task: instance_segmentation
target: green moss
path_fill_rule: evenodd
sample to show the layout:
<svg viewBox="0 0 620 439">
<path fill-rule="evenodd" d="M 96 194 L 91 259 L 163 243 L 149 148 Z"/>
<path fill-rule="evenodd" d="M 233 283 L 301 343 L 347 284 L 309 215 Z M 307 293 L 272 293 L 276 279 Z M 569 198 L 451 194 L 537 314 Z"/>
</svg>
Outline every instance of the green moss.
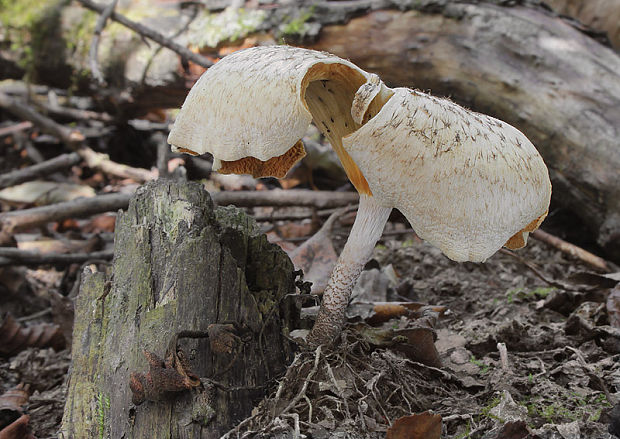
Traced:
<svg viewBox="0 0 620 439">
<path fill-rule="evenodd" d="M 97 419 L 98 423 L 99 439 L 103 439 L 105 434 L 105 421 L 106 415 L 109 411 L 110 407 L 110 398 L 107 396 L 105 396 L 100 392 L 97 397 Z"/>
<path fill-rule="evenodd" d="M 481 415 L 488 418 L 501 421 L 503 422 L 504 421 L 491 413 L 492 409 L 498 406 L 501 402 L 502 401 L 501 396 L 496 396 L 490 400 L 488 404 L 483 407 L 481 411 Z"/>
<path fill-rule="evenodd" d="M 284 22 L 279 28 L 281 33 L 286 36 L 305 36 L 308 32 L 310 28 L 308 22 L 314 15 L 314 5 L 310 9 L 306 10 L 301 10 L 297 16 L 293 18 L 285 18 Z"/>
<path fill-rule="evenodd" d="M 5 32 L 5 39 L 11 42 L 11 50 L 18 54 L 19 58 L 18 63 L 26 72 L 27 78 L 31 78 L 41 54 L 44 54 L 47 46 L 52 43 L 53 37 L 58 31 L 58 25 L 61 8 L 68 0 L 43 1 L 39 0 L 0 0 L 0 22 Z"/>
<path fill-rule="evenodd" d="M 233 8 L 227 8 L 223 12 L 215 14 L 205 12 L 198 16 L 190 25 L 188 31 L 188 38 L 191 43 L 199 48 L 210 47 L 217 47 L 218 44 L 227 41 L 233 42 L 240 39 L 257 30 L 265 20 L 266 16 L 265 11 L 253 9 L 248 10 L 241 8 L 237 9 Z"/>
<path fill-rule="evenodd" d="M 591 422 L 595 422 L 599 420 L 602 412 L 605 408 L 611 407 L 604 394 L 600 393 L 596 394 L 581 395 L 576 392 L 569 392 L 567 391 L 548 399 L 544 397 L 526 398 L 519 403 L 526 408 L 530 417 L 542 420 L 542 423 L 549 423 L 554 424 L 567 422 L 571 422 L 576 420 L 587 419 Z"/>
<path fill-rule="evenodd" d="M 508 303 L 512 303 L 518 300 L 524 300 L 522 301 L 544 299 L 552 292 L 556 290 L 555 288 L 551 287 L 538 287 L 532 290 L 528 290 L 522 287 L 509 290 L 506 294 Z"/>
</svg>

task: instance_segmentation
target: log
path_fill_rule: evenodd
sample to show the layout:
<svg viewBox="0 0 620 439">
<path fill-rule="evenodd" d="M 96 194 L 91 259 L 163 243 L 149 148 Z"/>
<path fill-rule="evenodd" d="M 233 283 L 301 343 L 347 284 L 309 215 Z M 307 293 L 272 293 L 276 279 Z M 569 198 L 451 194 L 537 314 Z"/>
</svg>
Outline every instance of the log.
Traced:
<svg viewBox="0 0 620 439">
<path fill-rule="evenodd" d="M 471 0 L 464 2 L 429 0 L 414 2 L 399 0 L 318 1 L 311 9 L 309 23 L 300 23 L 301 28 L 313 29 L 319 40 L 309 46 L 349 58 L 363 68 L 377 73 L 392 86 L 409 86 L 449 97 L 470 108 L 505 120 L 523 131 L 539 148 L 551 169 L 554 187 L 553 204 L 576 214 L 588 227 L 590 237 L 603 247 L 609 260 L 620 262 L 620 185 L 617 177 L 620 161 L 618 128 L 620 121 L 620 55 L 593 38 L 578 23 L 560 17 L 537 1 Z M 125 46 L 116 40 L 121 34 L 102 33 L 102 71 L 128 73 L 105 79 L 114 87 L 133 91 L 132 98 L 110 106 L 131 117 L 157 107 L 179 107 L 199 71 L 181 69 L 179 56 L 167 49 L 147 49 L 137 35 L 123 35 L 123 41 L 132 41 Z M 154 29 L 170 29 L 171 39 L 198 47 L 195 34 L 184 30 L 185 14 L 168 1 L 152 7 L 164 7 L 165 12 L 149 14 L 141 23 Z M 276 35 L 284 17 L 296 17 L 300 11 L 297 2 L 275 2 L 265 9 L 265 19 L 253 32 L 261 38 L 270 33 Z M 599 26 L 613 38 L 615 25 L 611 13 L 600 12 L 601 0 L 571 2 L 589 5 L 577 11 L 563 7 L 565 0 L 552 0 L 553 6 L 584 19 L 605 16 L 611 19 L 612 27 Z M 65 7 L 61 15 L 76 13 L 76 7 Z M 78 55 L 66 62 L 85 63 Z M 66 29 L 66 40 L 76 33 Z M 109 51 L 103 50 L 106 45 L 119 48 Z M 285 41 L 295 44 L 295 40 L 287 35 Z M 52 78 L 52 73 L 38 77 Z M 63 23 L 77 22 L 66 18 Z"/>
<path fill-rule="evenodd" d="M 325 27 L 318 41 L 311 48 L 330 51 L 376 73 L 388 84 L 430 90 L 433 94 L 447 96 L 468 107 L 506 121 L 523 131 L 538 148 L 550 169 L 553 186 L 553 204 L 570 210 L 586 224 L 609 258 L 617 262 L 620 258 L 620 103 L 620 56 L 576 29 L 560 18 L 543 10 L 526 7 L 504 7 L 485 2 L 457 3 L 433 0 L 424 2 L 425 11 L 378 11 L 353 19 L 348 24 Z"/>
<path fill-rule="evenodd" d="M 288 295 L 295 292 L 293 265 L 280 248 L 267 242 L 254 221 L 233 207 L 215 209 L 209 195 L 196 184 L 160 180 L 148 184 L 137 192 L 127 211 L 118 216 L 113 273 L 85 271 L 76 304 L 70 379 L 60 438 L 105 437 L 124 438 L 216 438 L 250 414 L 255 403 L 266 394 L 266 385 L 283 371 L 291 359 L 292 348 L 282 332 L 298 324 L 298 308 Z M 175 370 L 162 368 L 156 357 L 165 358 L 185 358 L 189 365 L 179 360 Z M 179 369 L 188 374 L 184 383 L 192 382 L 181 391 L 169 392 L 171 382 L 178 384 Z M 147 383 L 141 399 L 136 384 Z M 223 331 L 212 331 L 214 324 Z M 146 377 L 153 380 L 152 387 Z"/>
</svg>

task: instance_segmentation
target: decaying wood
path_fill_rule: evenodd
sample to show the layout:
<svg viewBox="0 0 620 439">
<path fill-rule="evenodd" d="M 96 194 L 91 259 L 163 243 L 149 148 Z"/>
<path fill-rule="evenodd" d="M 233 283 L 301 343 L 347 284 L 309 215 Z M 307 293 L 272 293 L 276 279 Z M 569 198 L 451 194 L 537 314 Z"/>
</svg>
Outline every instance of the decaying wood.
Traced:
<svg viewBox="0 0 620 439">
<path fill-rule="evenodd" d="M 563 15 L 569 16 L 598 31 L 605 33 L 612 45 L 616 50 L 620 50 L 620 0 L 546 0 L 545 2 L 554 10 Z"/>
<path fill-rule="evenodd" d="M 50 222 L 59 221 L 71 218 L 84 218 L 93 215 L 127 208 L 132 194 L 105 194 L 90 198 L 80 198 L 71 201 L 45 206 L 0 213 L 0 245 L 10 242 L 13 233 L 44 225 Z M 221 206 L 230 205 L 241 207 L 274 206 L 276 207 L 295 206 L 315 207 L 320 209 L 343 206 L 356 203 L 359 198 L 358 193 L 350 192 L 314 191 L 306 190 L 272 190 L 270 191 L 230 191 L 213 193 L 211 197 L 216 204 Z"/>
<path fill-rule="evenodd" d="M 76 305 L 71 371 L 62 429 L 65 438 L 105 437 L 164 438 L 216 438 L 249 415 L 256 401 L 264 395 L 266 384 L 284 370 L 291 358 L 291 347 L 283 334 L 284 327 L 297 325 L 298 311 L 287 295 L 295 292 L 293 266 L 280 248 L 267 242 L 253 220 L 234 208 L 214 208 L 209 196 L 196 184 L 159 180 L 148 184 L 138 192 L 126 212 L 118 217 L 116 233 L 116 253 L 111 284 L 105 273 L 85 271 Z M 182 370 L 200 378 L 201 385 L 166 396 L 153 388 L 134 401 L 144 403 L 134 406 L 129 384 L 131 372 L 138 391 L 142 382 L 149 384 L 145 373 L 149 367 L 142 351 L 147 351 L 149 360 L 177 355 L 181 348 L 187 361 Z M 186 338 L 202 332 L 218 338 L 220 332 L 209 331 L 209 326 L 218 323 L 236 333 L 219 344 L 215 353 L 208 338 Z"/>
<path fill-rule="evenodd" d="M 573 212 L 590 227 L 599 244 L 604 247 L 609 258 L 620 260 L 620 187 L 618 176 L 620 165 L 620 56 L 571 26 L 564 20 L 539 8 L 498 6 L 484 1 L 461 3 L 430 0 L 424 2 L 419 11 L 379 11 L 353 19 L 348 24 L 324 27 L 318 41 L 310 47 L 332 52 L 376 73 L 390 85 L 402 85 L 430 91 L 434 94 L 448 96 L 470 108 L 505 120 L 525 133 L 541 152 L 551 172 L 554 202 Z"/>
<path fill-rule="evenodd" d="M 1 92 L 0 93 L 0 107 L 19 117 L 30 121 L 39 127 L 43 131 L 56 137 L 79 155 L 85 162 L 87 166 L 94 169 L 98 169 L 105 173 L 122 178 L 129 178 L 139 182 L 144 182 L 157 178 L 157 172 L 144 169 L 132 167 L 111 161 L 106 154 L 99 153 L 84 144 L 85 136 L 78 130 L 72 129 L 60 124 L 49 118 L 39 113 L 29 106 L 16 100 Z"/>
<path fill-rule="evenodd" d="M 66 169 L 80 162 L 82 158 L 76 153 L 72 153 L 68 154 L 63 154 L 54 158 L 31 166 L 6 173 L 0 176 L 0 189 L 22 183 L 28 181 L 34 180 L 53 173 L 60 170 Z"/>
<path fill-rule="evenodd" d="M 127 207 L 131 194 L 106 194 L 91 198 L 80 198 L 72 201 L 55 204 L 47 206 L 18 210 L 0 214 L 0 244 L 3 245 L 11 241 L 12 235 L 16 232 L 40 226 L 53 221 L 61 221 L 70 218 L 82 218 L 101 213 L 122 209 Z"/>
</svg>

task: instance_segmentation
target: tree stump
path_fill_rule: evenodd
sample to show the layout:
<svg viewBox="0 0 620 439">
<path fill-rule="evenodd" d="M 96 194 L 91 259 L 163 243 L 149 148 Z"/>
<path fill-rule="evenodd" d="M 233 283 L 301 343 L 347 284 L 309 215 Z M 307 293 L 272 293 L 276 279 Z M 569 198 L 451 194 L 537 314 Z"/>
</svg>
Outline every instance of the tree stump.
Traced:
<svg viewBox="0 0 620 439">
<path fill-rule="evenodd" d="M 292 347 L 282 333 L 297 324 L 298 308 L 287 294 L 295 292 L 293 264 L 280 248 L 267 242 L 252 219 L 234 207 L 215 209 L 209 196 L 198 184 L 159 181 L 146 184 L 133 198 L 127 211 L 118 215 L 115 239 L 115 257 L 111 273 L 84 271 L 76 308 L 72 350 L 73 354 L 67 397 L 60 438 L 216 438 L 250 414 L 256 402 L 265 395 L 267 383 L 284 370 L 291 358 Z M 162 371 L 160 358 L 175 354 L 181 349 L 193 374 L 187 379 L 194 382 L 189 390 L 162 393 L 156 373 L 168 378 L 178 373 L 171 369 Z M 138 405 L 130 387 L 130 374 L 141 378 L 146 387 L 146 401 Z M 188 338 L 184 336 L 207 331 L 210 324 L 219 324 L 208 338 Z M 153 361 L 150 377 L 147 356 Z"/>
</svg>

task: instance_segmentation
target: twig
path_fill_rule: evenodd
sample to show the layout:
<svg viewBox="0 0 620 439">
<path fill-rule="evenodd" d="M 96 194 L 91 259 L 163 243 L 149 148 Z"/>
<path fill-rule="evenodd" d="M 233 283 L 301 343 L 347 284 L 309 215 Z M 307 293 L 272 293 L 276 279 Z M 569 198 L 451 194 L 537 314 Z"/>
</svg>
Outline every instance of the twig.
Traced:
<svg viewBox="0 0 620 439">
<path fill-rule="evenodd" d="M 0 189 L 36 179 L 41 177 L 72 166 L 80 162 L 82 158 L 76 153 L 72 153 L 68 154 L 63 154 L 59 156 L 41 163 L 0 175 Z"/>
<path fill-rule="evenodd" d="M 500 356 L 500 360 L 502 369 L 506 372 L 510 372 L 510 367 L 508 361 L 508 354 L 506 344 L 502 342 L 497 343 L 497 345 Z"/>
<path fill-rule="evenodd" d="M 100 85 L 104 85 L 105 81 L 98 65 L 98 50 L 101 34 L 107 22 L 114 10 L 119 0 L 111 0 L 109 4 L 104 9 L 98 19 L 94 30 L 89 53 L 89 60 L 92 76 L 98 81 Z"/>
<path fill-rule="evenodd" d="M 604 259 L 585 250 L 560 238 L 538 229 L 532 232 L 531 236 L 538 240 L 550 245 L 561 251 L 570 255 L 596 268 L 605 272 L 609 272 L 610 270 L 608 263 Z"/>
<path fill-rule="evenodd" d="M 10 242 L 10 238 L 13 233 L 31 228 L 40 226 L 53 221 L 61 221 L 70 218 L 81 218 L 88 217 L 92 215 L 127 208 L 130 199 L 133 194 L 107 194 L 89 198 L 81 198 L 66 202 L 45 206 L 8 212 L 0 214 L 0 243 L 5 243 Z"/>
<path fill-rule="evenodd" d="M 529 268 L 535 275 L 546 283 L 552 286 L 557 288 L 562 289 L 569 291 L 578 291 L 571 285 L 557 280 L 551 279 L 546 276 L 534 265 L 515 253 L 505 248 L 500 248 L 499 252 L 510 256 L 518 260 L 523 264 Z"/>
<path fill-rule="evenodd" d="M 133 194 L 107 194 L 89 198 L 81 198 L 66 202 L 45 206 L 0 213 L 0 244 L 10 242 L 11 235 L 16 232 L 44 225 L 49 222 L 60 221 L 70 218 L 84 218 L 96 214 L 122 209 L 126 209 Z M 270 191 L 235 191 L 215 192 L 210 195 L 217 205 L 227 205 L 231 204 L 241 207 L 272 206 L 307 206 L 328 207 L 348 204 L 353 200 L 357 200 L 357 193 L 336 193 L 328 191 L 293 190 L 283 191 L 274 190 Z"/>
<path fill-rule="evenodd" d="M 31 121 L 43 131 L 56 137 L 77 153 L 86 163 L 90 167 L 94 169 L 98 169 L 105 173 L 124 178 L 130 178 L 140 182 L 148 181 L 157 177 L 156 173 L 145 169 L 134 168 L 111 161 L 106 154 L 98 153 L 93 150 L 84 144 L 85 137 L 80 131 L 71 129 L 57 123 L 53 120 L 37 112 L 29 106 L 19 102 L 0 92 L 0 107 L 23 119 Z"/>
<path fill-rule="evenodd" d="M 0 136 L 4 136 L 23 131 L 32 128 L 33 124 L 32 123 L 28 121 L 24 121 L 16 124 L 1 128 L 0 129 Z"/>
<path fill-rule="evenodd" d="M 193 62 L 205 68 L 209 68 L 214 64 L 211 61 L 199 54 L 193 52 L 187 48 L 176 43 L 167 38 L 162 34 L 141 24 L 135 22 L 116 12 L 112 11 L 110 18 L 139 34 L 150 39 L 163 46 L 175 52 L 185 59 Z M 101 14 L 105 12 L 105 7 L 99 5 L 89 0 L 76 0 L 85 7 Z"/>
<path fill-rule="evenodd" d="M 313 367 L 305 378 L 304 383 L 301 390 L 279 414 L 278 416 L 281 416 L 285 414 L 295 406 L 303 397 L 306 393 L 309 383 L 317 372 L 320 358 L 321 354 L 321 346 L 318 346 L 315 352 L 315 356 L 314 363 Z"/>
<path fill-rule="evenodd" d="M 0 266 L 17 265 L 34 265 L 57 264 L 70 264 L 93 260 L 111 260 L 114 255 L 113 251 L 107 250 L 89 253 L 71 253 L 67 254 L 53 253 L 44 254 L 34 251 L 30 251 L 11 248 L 0 248 Z"/>
<path fill-rule="evenodd" d="M 321 209 L 339 207 L 359 203 L 359 195 L 355 192 L 342 192 L 322 191 L 300 190 L 282 190 L 277 189 L 266 191 L 237 191 L 215 192 L 211 193 L 213 201 L 219 205 L 232 204 L 243 207 L 270 206 L 278 207 L 293 206 L 299 206 L 314 207 Z"/>
<path fill-rule="evenodd" d="M 75 120 L 86 121 L 112 122 L 113 118 L 110 114 L 103 112 L 99 112 L 66 107 L 57 105 L 53 105 L 46 103 L 41 103 L 37 102 L 35 105 L 43 111 L 47 115 L 51 115 L 60 118 Z"/>
</svg>

